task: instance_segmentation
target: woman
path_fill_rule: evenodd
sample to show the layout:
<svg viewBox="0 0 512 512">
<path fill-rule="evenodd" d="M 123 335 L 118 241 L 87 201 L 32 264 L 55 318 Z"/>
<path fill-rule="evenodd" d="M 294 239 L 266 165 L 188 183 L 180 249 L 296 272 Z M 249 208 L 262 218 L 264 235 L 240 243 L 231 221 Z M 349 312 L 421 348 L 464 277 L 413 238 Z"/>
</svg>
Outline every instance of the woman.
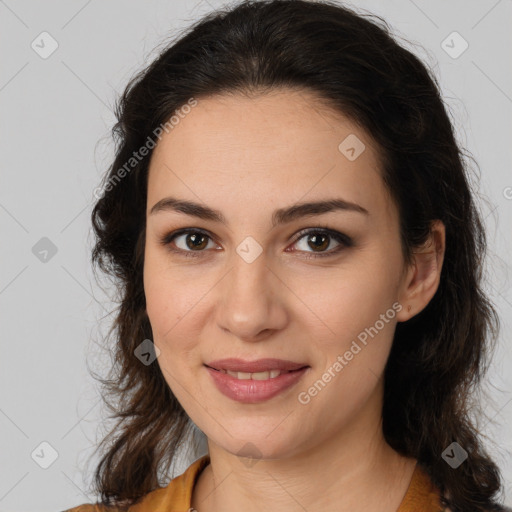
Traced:
<svg viewBox="0 0 512 512">
<path fill-rule="evenodd" d="M 102 443 L 106 450 L 94 476 L 101 503 L 72 508 L 77 511 L 126 510 L 133 512 L 174 511 L 295 510 L 407 512 L 504 510 L 499 504 L 500 476 L 468 415 L 471 392 L 483 374 L 500 322 L 483 290 L 480 275 L 486 237 L 469 185 L 465 164 L 434 78 L 417 58 L 394 41 L 382 20 L 361 16 L 333 2 L 282 1 L 242 2 L 228 11 L 210 14 L 171 46 L 129 84 L 119 103 L 116 158 L 99 192 L 92 218 L 97 240 L 92 259 L 119 281 L 122 303 L 115 323 L 116 363 L 111 380 L 104 381 L 106 391 L 119 398 L 118 425 Z M 164 487 L 160 483 L 196 426 L 206 435 L 209 451 Z"/>
</svg>

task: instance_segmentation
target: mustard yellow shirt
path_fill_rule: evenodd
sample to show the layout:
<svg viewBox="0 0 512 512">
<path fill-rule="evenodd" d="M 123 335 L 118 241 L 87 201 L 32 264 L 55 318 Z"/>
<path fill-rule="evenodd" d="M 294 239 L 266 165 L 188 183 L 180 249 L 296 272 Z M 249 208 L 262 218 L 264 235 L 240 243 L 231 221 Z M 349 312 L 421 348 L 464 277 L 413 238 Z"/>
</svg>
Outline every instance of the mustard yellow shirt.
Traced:
<svg viewBox="0 0 512 512">
<path fill-rule="evenodd" d="M 191 499 L 194 486 L 201 472 L 210 462 L 209 455 L 204 455 L 189 466 L 185 472 L 171 480 L 167 486 L 159 488 L 149 493 L 138 503 L 129 507 L 129 512 L 191 512 Z M 409 486 L 397 512 L 442 512 L 438 490 L 432 483 L 429 476 L 416 464 Z M 63 512 L 115 512 L 115 507 L 107 507 L 97 504 L 83 504 Z"/>
</svg>

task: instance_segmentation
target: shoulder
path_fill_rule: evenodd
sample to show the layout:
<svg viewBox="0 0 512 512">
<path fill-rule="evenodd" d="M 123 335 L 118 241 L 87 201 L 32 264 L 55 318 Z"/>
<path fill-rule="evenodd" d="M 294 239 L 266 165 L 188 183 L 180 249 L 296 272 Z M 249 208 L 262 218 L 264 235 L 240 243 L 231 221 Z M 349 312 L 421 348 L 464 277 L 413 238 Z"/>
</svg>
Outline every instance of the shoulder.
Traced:
<svg viewBox="0 0 512 512">
<path fill-rule="evenodd" d="M 502 505 L 495 505 L 495 507 L 491 509 L 486 509 L 486 512 L 512 512 L 512 508 Z M 447 507 L 442 510 L 442 512 L 452 512 L 452 510 L 448 507 Z"/>
<path fill-rule="evenodd" d="M 143 497 L 141 501 L 134 503 L 129 507 L 109 506 L 98 503 L 92 504 L 83 504 L 66 510 L 61 512 L 162 512 L 165 510 L 189 510 L 193 490 L 198 477 L 202 470 L 209 464 L 210 460 L 209 455 L 204 455 L 189 466 L 184 473 L 172 479 L 166 487 L 157 488 Z"/>
<path fill-rule="evenodd" d="M 100 504 L 81 504 L 81 505 L 62 511 L 63 512 L 117 512 L 117 509 L 114 507 L 110 507 L 104 506 Z"/>
<path fill-rule="evenodd" d="M 128 512 L 132 510 L 129 506 L 113 505 L 108 505 L 97 502 L 95 503 L 84 503 L 74 507 L 67 509 L 61 512 Z"/>
</svg>

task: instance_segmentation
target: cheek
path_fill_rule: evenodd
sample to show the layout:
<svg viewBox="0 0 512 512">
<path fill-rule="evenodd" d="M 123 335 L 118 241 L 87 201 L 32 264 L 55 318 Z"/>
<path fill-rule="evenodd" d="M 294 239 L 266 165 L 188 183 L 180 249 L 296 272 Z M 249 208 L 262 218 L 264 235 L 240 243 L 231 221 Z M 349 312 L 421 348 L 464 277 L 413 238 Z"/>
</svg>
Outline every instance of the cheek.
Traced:
<svg viewBox="0 0 512 512">
<path fill-rule="evenodd" d="M 304 420 L 312 430 L 319 420 L 325 430 L 336 431 L 340 424 L 345 424 L 372 401 L 375 407 L 379 407 L 379 393 L 380 379 L 390 352 L 396 323 L 396 311 L 391 308 L 380 308 L 366 302 L 355 310 L 347 310 L 339 314 L 335 334 L 330 333 L 328 337 L 316 342 L 316 352 L 322 356 L 316 359 L 320 363 L 301 387 L 297 398 L 299 403 L 309 409 L 310 413 Z M 379 315 L 384 314 L 384 321 Z"/>
<path fill-rule="evenodd" d="M 190 370 L 189 366 L 193 364 L 194 358 L 194 323 L 190 321 L 193 317 L 194 296 L 187 295 L 188 288 L 182 289 L 180 284 L 176 283 L 169 271 L 162 268 L 162 266 L 151 265 L 152 261 L 148 259 L 144 272 L 144 284 L 147 312 L 153 334 L 153 342 L 160 352 L 156 361 L 170 389 L 182 405 L 187 404 L 187 395 L 182 384 L 188 382 Z"/>
<path fill-rule="evenodd" d="M 174 334 L 179 328 L 185 317 L 190 314 L 200 299 L 201 295 L 200 285 L 202 281 L 199 275 L 195 278 L 185 273 L 178 267 L 169 266 L 169 259 L 158 251 L 151 248 L 146 249 L 144 269 L 144 288 L 147 311 L 155 337 L 159 337 L 163 341 Z"/>
<path fill-rule="evenodd" d="M 340 270 L 336 276 L 330 275 L 316 282 L 315 293 L 309 293 L 307 304 L 310 309 L 308 317 L 311 323 L 305 331 L 312 337 L 311 343 L 316 347 L 316 359 L 319 364 L 315 372 L 308 381 L 308 386 L 314 386 L 313 394 L 319 389 L 318 395 L 324 395 L 317 402 L 343 400 L 355 407 L 359 400 L 373 390 L 384 368 L 390 351 L 395 330 L 397 313 L 402 307 L 396 300 L 397 273 L 394 269 L 394 263 L 389 260 L 385 261 L 375 257 L 361 258 L 360 263 Z M 323 384 L 332 390 L 324 392 Z"/>
<path fill-rule="evenodd" d="M 314 334 L 316 329 L 320 329 L 323 339 L 330 339 L 334 345 L 341 345 L 354 338 L 366 328 L 373 326 L 377 320 L 391 308 L 396 299 L 397 282 L 395 272 L 381 263 L 361 260 L 361 264 L 342 266 L 335 272 L 328 272 L 301 279 L 294 278 L 293 292 L 300 299 L 295 306 L 297 317 L 308 323 L 309 330 Z M 396 312 L 393 310 L 388 313 L 389 320 L 394 318 Z"/>
<path fill-rule="evenodd" d="M 160 351 L 157 361 L 170 387 L 177 397 L 185 400 L 186 396 L 180 397 L 180 385 L 172 378 L 179 375 L 178 382 L 188 381 L 191 377 L 191 369 L 197 366 L 204 356 L 200 351 L 198 343 L 202 336 L 203 322 L 206 315 L 207 295 L 212 286 L 198 268 L 188 267 L 186 273 L 182 268 L 170 266 L 165 256 L 149 252 L 148 256 L 145 260 L 144 275 L 144 285 L 147 312 L 153 333 L 153 341 Z"/>
</svg>

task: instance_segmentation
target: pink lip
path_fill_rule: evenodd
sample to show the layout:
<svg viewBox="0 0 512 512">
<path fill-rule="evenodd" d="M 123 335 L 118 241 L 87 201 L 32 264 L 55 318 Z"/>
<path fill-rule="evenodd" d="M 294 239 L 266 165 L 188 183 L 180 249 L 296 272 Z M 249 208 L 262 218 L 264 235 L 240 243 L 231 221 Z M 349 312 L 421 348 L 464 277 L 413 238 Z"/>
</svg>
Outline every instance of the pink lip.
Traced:
<svg viewBox="0 0 512 512">
<path fill-rule="evenodd" d="M 306 367 L 284 373 L 275 378 L 264 380 L 251 380 L 253 379 L 240 380 L 230 375 L 206 366 L 207 371 L 209 372 L 218 390 L 230 399 L 244 403 L 258 403 L 268 400 L 296 384 L 310 368 Z M 278 369 L 274 365 L 273 369 Z"/>
<path fill-rule="evenodd" d="M 209 367 L 218 370 L 224 369 L 232 371 L 253 373 L 260 372 L 269 371 L 273 369 L 292 371 L 308 366 L 306 363 L 297 363 L 292 361 L 270 358 L 261 359 L 254 361 L 247 361 L 242 359 L 232 358 L 228 358 L 210 362 L 205 365 Z"/>
</svg>

